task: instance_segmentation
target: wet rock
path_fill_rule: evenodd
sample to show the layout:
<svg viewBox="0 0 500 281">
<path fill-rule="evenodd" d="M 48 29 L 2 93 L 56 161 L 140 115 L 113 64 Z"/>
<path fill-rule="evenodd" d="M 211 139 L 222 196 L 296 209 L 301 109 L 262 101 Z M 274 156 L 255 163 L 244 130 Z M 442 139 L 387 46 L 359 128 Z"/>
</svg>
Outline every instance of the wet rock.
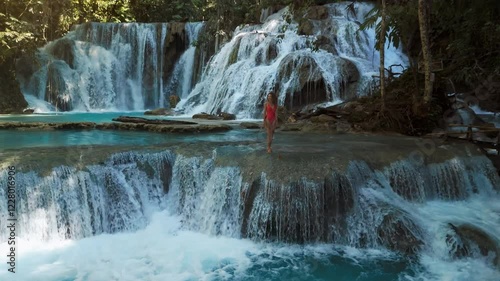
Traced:
<svg viewBox="0 0 500 281">
<path fill-rule="evenodd" d="M 343 73 L 346 75 L 347 79 L 344 79 L 349 83 L 351 83 L 359 81 L 360 77 L 360 74 L 358 69 L 356 65 L 351 61 L 347 59 L 343 59 L 343 66 L 342 64 Z"/>
<path fill-rule="evenodd" d="M 75 41 L 68 38 L 62 38 L 53 42 L 53 44 L 48 46 L 48 49 L 50 53 L 54 56 L 54 58 L 61 60 L 67 63 L 70 68 L 75 69 L 74 62 L 74 53 Z"/>
<path fill-rule="evenodd" d="M 223 119 L 221 118 L 216 115 L 210 114 L 203 112 L 202 113 L 196 114 L 195 114 L 191 117 L 194 119 L 198 119 L 215 120 L 219 120 Z"/>
<path fill-rule="evenodd" d="M 219 132 L 231 130 L 233 128 L 226 124 L 200 124 L 192 122 L 173 120 L 164 120 L 150 119 L 135 117 L 120 116 L 120 117 L 113 119 L 114 123 L 101 123 L 97 124 L 92 122 L 78 122 L 56 123 L 30 122 L 31 123 L 13 122 L 0 122 L 0 129 L 31 130 L 88 130 L 92 129 L 107 130 L 122 130 L 143 131 L 147 131 L 165 133 L 190 133 L 213 132 Z"/>
<path fill-rule="evenodd" d="M 96 124 L 92 122 L 75 122 L 55 123 L 33 122 L 29 122 L 25 123 L 21 122 L 0 122 L 0 129 L 8 129 L 29 130 L 33 129 L 42 130 L 74 130 L 89 129 L 93 129 Z"/>
<path fill-rule="evenodd" d="M 288 83 L 296 84 L 297 86 L 294 92 L 287 92 L 286 95 L 284 105 L 288 110 L 298 110 L 307 105 L 320 103 L 328 100 L 326 88 L 322 73 L 315 60 L 310 55 L 291 53 L 282 60 L 278 68 L 278 81 L 277 85 Z M 279 92 L 279 88 L 275 91 Z"/>
<path fill-rule="evenodd" d="M 338 55 L 338 53 L 336 49 L 335 49 L 331 40 L 327 37 L 323 35 L 319 35 L 314 42 L 314 44 L 316 48 L 324 50 L 334 55 Z"/>
<path fill-rule="evenodd" d="M 332 229 L 343 223 L 344 219 L 353 209 L 355 197 L 354 190 L 346 176 L 337 173 L 325 178 L 323 184 L 310 184 L 305 181 L 298 181 L 283 185 L 271 181 L 253 180 L 253 184 L 242 192 L 244 208 L 243 215 L 242 236 L 254 239 L 262 239 L 286 242 L 301 243 L 321 241 L 328 242 L 339 242 L 341 237 L 332 237 Z"/>
<path fill-rule="evenodd" d="M 251 122 L 242 122 L 241 124 L 240 122 L 240 126 L 247 129 L 260 129 L 261 127 L 261 125 L 257 123 Z"/>
<path fill-rule="evenodd" d="M 232 129 L 229 125 L 223 124 L 215 124 L 211 125 L 199 124 L 157 124 L 135 123 L 103 123 L 96 125 L 96 129 L 109 130 L 120 130 L 143 131 L 148 131 L 162 133 L 192 133 L 215 132 L 220 132 L 227 131 Z"/>
<path fill-rule="evenodd" d="M 46 87 L 44 100 L 49 101 L 53 105 L 60 111 L 68 111 L 72 110 L 73 97 L 70 92 L 67 85 L 63 79 L 61 79 L 69 69 L 68 65 L 64 62 L 60 60 L 53 60 L 48 66 L 47 80 L 45 86 Z M 104 103 L 98 103 L 103 99 L 96 99 L 96 105 L 104 108 Z"/>
<path fill-rule="evenodd" d="M 299 25 L 298 30 L 298 34 L 301 35 L 314 35 L 314 27 L 313 23 L 309 20 L 303 20 Z"/>
<path fill-rule="evenodd" d="M 222 112 L 217 115 L 217 116 L 221 118 L 223 119 L 221 120 L 236 120 L 236 115 L 234 114 L 223 112 Z"/>
<path fill-rule="evenodd" d="M 23 114 L 33 114 L 35 110 L 36 109 L 31 108 L 27 108 L 23 110 Z"/>
<path fill-rule="evenodd" d="M 159 108 L 157 109 L 152 110 L 148 111 L 145 111 L 144 115 L 171 115 L 173 114 L 172 111 L 165 108 Z"/>
<path fill-rule="evenodd" d="M 112 119 L 112 121 L 130 123 L 152 124 L 171 125 L 193 125 L 198 123 L 185 121 L 175 120 L 170 120 L 150 119 L 138 117 L 123 116 L 119 116 L 119 117 Z"/>
<path fill-rule="evenodd" d="M 78 129 L 80 130 L 84 129 L 85 130 L 94 129 L 94 128 L 96 124 L 92 122 L 70 122 L 66 123 L 52 123 L 50 124 L 53 129 L 60 130 L 74 130 Z"/>
<path fill-rule="evenodd" d="M 277 38 L 273 38 L 271 42 L 268 46 L 266 53 L 266 61 L 268 64 L 278 57 L 279 51 L 278 45 L 279 41 Z"/>
<path fill-rule="evenodd" d="M 403 253 L 408 255 L 412 255 L 416 254 L 423 244 L 423 242 L 418 236 L 419 228 L 407 215 L 399 211 L 390 211 L 384 218 L 378 229 L 378 242 L 389 249 Z"/>
<path fill-rule="evenodd" d="M 472 257 L 477 258 L 481 257 L 486 257 L 496 266 L 500 269 L 500 247 L 494 239 L 484 231 L 475 226 L 466 224 L 462 225 L 454 225 L 449 222 L 449 227 L 453 232 L 446 235 L 446 242 L 450 249 L 450 255 L 455 258 Z"/>
<path fill-rule="evenodd" d="M 171 77 L 175 64 L 188 47 L 188 41 L 187 36 L 185 30 L 185 23 L 177 22 L 172 22 L 168 24 L 168 28 L 167 35 L 165 39 L 165 45 L 163 53 L 164 57 L 163 64 L 163 78 Z M 152 86 L 154 83 L 151 83 Z"/>
</svg>

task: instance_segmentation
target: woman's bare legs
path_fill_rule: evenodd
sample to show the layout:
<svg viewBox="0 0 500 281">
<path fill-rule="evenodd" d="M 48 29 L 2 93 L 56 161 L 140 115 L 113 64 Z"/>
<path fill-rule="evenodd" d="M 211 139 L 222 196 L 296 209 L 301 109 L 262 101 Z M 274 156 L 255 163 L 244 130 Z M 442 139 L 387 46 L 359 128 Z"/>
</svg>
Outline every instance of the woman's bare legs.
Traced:
<svg viewBox="0 0 500 281">
<path fill-rule="evenodd" d="M 267 152 L 269 153 L 273 152 L 272 151 L 271 147 L 274 133 L 275 128 L 274 124 L 270 124 L 270 123 L 267 119 L 265 125 L 267 132 Z"/>
</svg>

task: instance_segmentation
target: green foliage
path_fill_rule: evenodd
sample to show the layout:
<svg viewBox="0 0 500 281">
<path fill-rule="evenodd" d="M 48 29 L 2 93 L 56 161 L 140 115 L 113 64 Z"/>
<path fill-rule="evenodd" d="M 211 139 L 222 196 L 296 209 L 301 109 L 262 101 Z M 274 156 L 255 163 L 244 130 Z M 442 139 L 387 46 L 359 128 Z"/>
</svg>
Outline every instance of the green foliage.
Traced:
<svg viewBox="0 0 500 281">
<path fill-rule="evenodd" d="M 203 0 L 194 0 L 190 1 L 180 0 L 175 1 L 155 0 L 130 0 L 130 8 L 137 21 L 142 22 L 157 22 L 180 21 L 196 21 L 201 19 L 198 16 L 197 9 L 201 8 Z"/>
<path fill-rule="evenodd" d="M 434 13 L 432 19 L 433 31 L 431 35 L 435 53 L 443 59 L 446 67 L 445 74 L 456 84 L 474 88 L 492 73 L 500 73 L 500 16 L 500 2 L 493 0 L 474 1 L 452 0 L 450 1 L 435 1 L 433 8 Z"/>
<path fill-rule="evenodd" d="M 389 2 L 387 6 L 387 17 L 386 19 L 388 27 L 385 34 L 386 42 L 393 45 L 397 49 L 402 42 L 408 41 L 408 38 L 418 30 L 418 9 L 416 1 L 411 1 L 404 5 L 398 4 L 396 5 Z M 374 27 L 377 34 L 380 34 L 381 25 L 379 19 L 381 15 L 379 6 L 376 6 L 366 14 L 365 21 L 360 26 L 360 30 L 365 30 Z M 378 51 L 380 37 L 377 35 L 375 47 Z M 402 46 L 407 50 L 407 46 Z"/>
<path fill-rule="evenodd" d="M 0 64 L 4 63 L 6 59 L 18 53 L 23 52 L 22 48 L 28 46 L 33 43 L 34 37 L 33 26 L 26 22 L 18 19 L 14 17 L 10 17 L 0 12 L 0 20 L 3 24 L 3 25 L 0 31 Z"/>
</svg>

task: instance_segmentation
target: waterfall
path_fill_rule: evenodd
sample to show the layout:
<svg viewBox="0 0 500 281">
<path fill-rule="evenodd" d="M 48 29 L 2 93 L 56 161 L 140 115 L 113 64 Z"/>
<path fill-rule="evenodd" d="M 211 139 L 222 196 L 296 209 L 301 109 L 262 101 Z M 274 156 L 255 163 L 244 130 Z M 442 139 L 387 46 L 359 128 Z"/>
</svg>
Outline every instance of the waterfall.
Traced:
<svg viewBox="0 0 500 281">
<path fill-rule="evenodd" d="M 195 75 L 194 70 L 195 61 L 196 57 L 195 53 L 197 48 L 193 44 L 197 39 L 201 29 L 203 25 L 199 23 L 187 23 L 185 29 L 186 33 L 190 44 L 188 48 L 182 55 L 179 60 L 176 64 L 173 73 L 167 86 L 168 92 L 178 95 L 181 99 L 187 97 L 192 88 L 194 83 L 193 79 Z"/>
<path fill-rule="evenodd" d="M 325 241 L 356 246 L 375 246 L 389 242 L 380 240 L 382 230 L 392 223 L 402 223 L 400 227 L 414 231 L 411 239 L 424 240 L 414 210 L 416 205 L 435 200 L 446 201 L 466 200 L 474 195 L 495 196 L 500 185 L 499 178 L 488 159 L 478 156 L 470 158 L 453 158 L 441 163 L 423 165 L 407 160 L 395 162 L 381 170 L 372 169 L 365 161 L 351 161 L 345 172 L 333 170 L 322 179 L 309 179 L 305 174 L 300 180 L 286 181 L 269 178 L 265 173 L 255 176 L 249 181 L 243 180 L 246 167 L 226 166 L 221 167 L 215 164 L 218 157 L 216 153 L 210 158 L 187 157 L 167 151 L 154 153 L 131 152 L 114 154 L 104 163 L 87 166 L 83 169 L 69 166 L 60 166 L 42 174 L 32 171 L 18 174 L 20 206 L 22 235 L 32 238 L 43 239 L 58 237 L 80 238 L 101 233 L 121 231 L 143 227 L 151 210 L 166 208 L 183 217 L 184 225 L 189 229 L 216 235 L 296 242 Z M 6 209 L 3 200 L 0 204 L 0 211 Z M 5 192 L 5 186 L 0 191 Z"/>
<path fill-rule="evenodd" d="M 153 211 L 165 208 L 165 187 L 163 183 L 169 181 L 169 169 L 173 156 L 168 153 L 162 153 L 142 155 L 131 153 L 121 153 L 113 156 L 107 162 L 100 165 L 90 165 L 83 169 L 67 166 L 56 167 L 48 173 L 42 175 L 34 171 L 17 174 L 18 188 L 16 192 L 18 200 L 17 208 L 18 212 L 19 237 L 28 240 L 43 241 L 68 239 L 66 238 L 78 239 L 104 233 L 135 230 L 146 226 Z M 6 227 L 7 211 L 6 200 L 2 200 L 0 204 L 2 227 Z M 3 231 L 0 234 L 0 241 L 5 241 L 7 233 Z M 6 190 L 2 188 L 0 192 L 0 197 L 5 198 Z M 0 176 L 7 176 L 4 169 Z"/>
<path fill-rule="evenodd" d="M 153 24 L 131 23 L 120 24 L 110 23 L 86 23 L 78 26 L 62 38 L 47 44 L 37 52 L 38 67 L 31 73 L 17 73 L 23 93 L 51 103 L 60 110 L 93 111 L 109 111 L 140 110 L 165 106 L 168 102 L 168 97 L 178 91 L 187 92 L 192 86 L 192 80 L 182 78 L 183 82 L 176 88 L 169 88 L 167 84 L 171 79 L 173 69 L 176 64 L 186 72 L 191 71 L 195 53 L 191 44 L 196 40 L 201 23 L 159 23 Z M 182 63 L 178 61 L 182 55 Z M 183 75 L 189 77 L 188 73 Z"/>
<path fill-rule="evenodd" d="M 257 118 L 261 114 L 266 93 L 272 90 L 278 94 L 279 104 L 293 110 L 298 110 L 307 105 L 330 104 L 369 94 L 379 67 L 379 53 L 374 49 L 376 36 L 374 28 L 363 31 L 359 30 L 360 22 L 364 22 L 364 17 L 374 5 L 367 3 L 353 3 L 353 9 L 348 7 L 347 2 L 324 5 L 326 16 L 324 18 L 307 21 L 309 29 L 287 20 L 291 14 L 286 8 L 268 17 L 262 25 L 247 26 L 236 30 L 232 39 L 224 45 L 218 53 L 211 58 L 200 81 L 186 99 L 182 100 L 178 107 L 188 115 L 203 111 L 211 113 L 222 111 L 233 113 L 239 118 Z M 399 64 L 404 66 L 408 64 L 408 60 L 401 50 L 388 45 L 386 52 L 386 65 Z"/>
<path fill-rule="evenodd" d="M 173 215 L 180 217 L 181 228 L 211 235 L 235 238 L 247 238 L 257 241 L 274 241 L 296 243 L 324 242 L 360 248 L 383 248 L 408 254 L 421 253 L 446 259 L 454 258 L 468 252 L 479 258 L 485 255 L 483 251 L 457 233 L 477 229 L 495 241 L 499 241 L 500 224 L 493 219 L 485 219 L 482 214 L 494 214 L 499 212 L 497 201 L 499 196 L 500 179 L 490 161 L 485 156 L 455 157 L 439 162 L 427 164 L 404 159 L 376 168 L 366 161 L 354 160 L 341 170 L 331 169 L 321 178 L 304 175 L 291 179 L 275 178 L 265 173 L 249 174 L 247 165 L 220 165 L 221 157 L 215 149 L 210 157 L 187 156 L 167 150 L 113 153 L 106 161 L 81 167 L 63 165 L 38 171 L 42 168 L 20 169 L 17 175 L 18 220 L 19 238 L 34 241 L 79 239 L 100 234 L 132 231 L 144 228 L 150 220 L 153 213 L 166 210 Z M 0 200 L 0 228 L 6 228 L 7 200 Z M 7 233 L 3 230 L 0 234 L 0 244 L 6 241 Z M 6 186 L 1 186 L 0 197 L 6 198 Z M 494 263 L 496 254 L 492 252 L 488 257 L 489 262 Z M 282 162 L 280 169 L 289 170 L 288 163 Z M 0 175 L 6 177 L 5 168 Z M 467 230 L 460 230 L 464 224 Z"/>
<path fill-rule="evenodd" d="M 178 95 L 182 99 L 176 110 L 185 114 L 193 114 L 202 111 L 213 113 L 224 111 L 236 114 L 238 118 L 257 118 L 261 113 L 265 94 L 273 89 L 278 94 L 279 104 L 291 110 L 299 110 L 305 106 L 332 104 L 369 94 L 374 86 L 379 66 L 379 53 L 374 49 L 376 36 L 374 28 L 362 31 L 358 28 L 373 4 L 342 2 L 315 7 L 323 10 L 325 17 L 307 19 L 301 24 L 289 21 L 290 11 L 286 8 L 268 17 L 263 24 L 240 27 L 234 31 L 234 35 L 207 64 L 200 67 L 201 51 L 195 46 L 203 23 L 158 23 L 154 24 L 132 23 L 119 24 L 105 23 L 89 23 L 80 25 L 63 37 L 44 46 L 37 54 L 37 62 L 31 67 L 20 67 L 17 74 L 23 93 L 51 103 L 59 110 L 70 111 L 124 111 L 168 106 L 169 95 Z M 408 58 L 400 51 L 387 43 L 386 65 L 408 65 Z M 198 78 L 200 69 L 204 73 Z"/>
</svg>

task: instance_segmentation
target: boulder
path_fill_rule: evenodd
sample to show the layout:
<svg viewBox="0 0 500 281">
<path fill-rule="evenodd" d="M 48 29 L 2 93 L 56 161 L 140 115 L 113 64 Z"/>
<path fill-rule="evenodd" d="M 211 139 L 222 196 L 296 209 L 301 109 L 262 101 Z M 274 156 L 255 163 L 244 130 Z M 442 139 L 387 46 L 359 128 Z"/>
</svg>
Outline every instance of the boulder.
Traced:
<svg viewBox="0 0 500 281">
<path fill-rule="evenodd" d="M 35 110 L 36 109 L 31 108 L 27 108 L 23 110 L 23 114 L 33 114 Z"/>
<path fill-rule="evenodd" d="M 347 81 L 349 83 L 358 82 L 360 78 L 360 74 L 358 69 L 356 65 L 351 61 L 347 59 L 343 59 L 342 70 L 343 68 L 343 73 L 346 77 L 345 81 Z"/>
<path fill-rule="evenodd" d="M 203 113 L 196 114 L 191 117 L 194 119 L 198 119 L 215 120 L 219 120 L 223 119 L 215 115 L 202 112 Z"/>
<path fill-rule="evenodd" d="M 416 254 L 423 244 L 423 242 L 417 235 L 419 229 L 415 223 L 410 219 L 408 215 L 396 210 L 391 210 L 384 218 L 378 228 L 378 242 L 389 249 L 409 255 Z"/>
<path fill-rule="evenodd" d="M 236 119 L 236 115 L 234 114 L 223 112 L 222 112 L 217 115 L 217 116 L 221 118 L 223 120 L 234 120 Z"/>
<path fill-rule="evenodd" d="M 277 85 L 289 83 L 296 86 L 295 89 L 291 89 L 293 92 L 287 90 L 284 105 L 289 110 L 296 111 L 307 105 L 314 104 L 327 101 L 328 99 L 325 83 L 321 72 L 314 58 L 306 54 L 291 53 L 282 59 L 278 67 L 277 80 Z M 279 92 L 278 88 L 275 92 Z"/>
<path fill-rule="evenodd" d="M 303 20 L 299 25 L 298 30 L 298 34 L 301 35 L 314 35 L 314 27 L 313 23 L 309 20 Z"/>
<path fill-rule="evenodd" d="M 466 224 L 460 225 L 454 225 L 449 222 L 449 226 L 452 231 L 446 235 L 446 242 L 449 248 L 450 255 L 455 258 L 472 257 L 477 258 L 481 256 L 490 257 L 492 263 L 500 269 L 500 245 L 489 235 L 484 231 L 475 226 Z"/>
</svg>

